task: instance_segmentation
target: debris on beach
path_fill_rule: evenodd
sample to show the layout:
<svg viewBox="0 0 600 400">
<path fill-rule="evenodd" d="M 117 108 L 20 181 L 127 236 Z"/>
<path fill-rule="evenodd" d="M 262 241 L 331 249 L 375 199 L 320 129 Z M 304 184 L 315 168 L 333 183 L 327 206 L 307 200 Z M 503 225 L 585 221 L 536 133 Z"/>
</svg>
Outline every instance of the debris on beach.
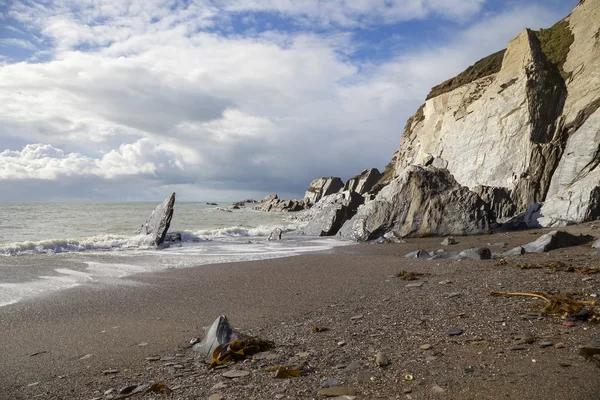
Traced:
<svg viewBox="0 0 600 400">
<path fill-rule="evenodd" d="M 322 326 L 313 326 L 311 331 L 313 332 L 311 333 L 320 333 L 325 332 L 329 330 L 329 328 Z"/>
<path fill-rule="evenodd" d="M 214 351 L 218 346 L 222 346 L 237 339 L 244 339 L 248 337 L 242 334 L 233 328 L 225 315 L 221 315 L 215 320 L 211 326 L 205 329 L 205 334 L 203 338 L 199 343 L 197 342 L 193 345 L 193 349 L 198 352 L 202 356 L 206 358 L 212 357 Z"/>
<path fill-rule="evenodd" d="M 412 281 L 417 280 L 420 278 L 419 277 L 427 275 L 428 274 L 413 272 L 403 270 L 396 274 L 396 277 L 400 278 L 401 280 L 408 281 Z"/>
<path fill-rule="evenodd" d="M 555 294 L 540 292 L 503 292 L 493 291 L 489 294 L 496 296 L 522 296 L 538 298 L 545 301 L 546 305 L 538 311 L 544 314 L 554 315 L 559 314 L 572 319 L 577 319 L 582 320 L 580 316 L 585 315 L 586 321 L 595 323 L 600 322 L 600 315 L 593 310 L 597 303 L 596 301 L 587 301 L 574 299 L 569 293 L 561 293 Z"/>
<path fill-rule="evenodd" d="M 523 270 L 540 269 L 549 269 L 555 272 L 561 271 L 564 272 L 579 272 L 585 275 L 591 275 L 595 274 L 600 273 L 600 268 L 596 268 L 585 266 L 573 266 L 568 264 L 561 261 L 555 261 L 557 262 L 541 263 L 519 263 L 514 266 L 517 269 Z"/>
<path fill-rule="evenodd" d="M 221 365 L 225 365 L 230 361 L 235 361 L 242 360 L 256 353 L 267 351 L 274 347 L 274 343 L 257 337 L 251 337 L 246 339 L 236 339 L 226 344 L 217 346 L 213 352 L 212 356 L 212 360 L 208 367 L 209 370 Z"/>
</svg>

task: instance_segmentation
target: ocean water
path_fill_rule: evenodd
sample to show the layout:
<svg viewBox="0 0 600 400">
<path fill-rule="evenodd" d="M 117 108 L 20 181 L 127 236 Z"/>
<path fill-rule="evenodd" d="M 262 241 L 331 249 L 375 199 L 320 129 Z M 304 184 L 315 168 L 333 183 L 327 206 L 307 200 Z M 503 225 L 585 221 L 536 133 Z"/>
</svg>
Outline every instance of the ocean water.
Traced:
<svg viewBox="0 0 600 400">
<path fill-rule="evenodd" d="M 177 268 L 185 268 L 218 263 L 286 257 L 308 252 L 320 251 L 347 244 L 336 239 L 307 237 L 300 234 L 303 223 L 293 220 L 293 213 L 267 213 L 253 210 L 251 206 L 230 212 L 224 211 L 231 203 L 212 205 L 204 203 L 176 203 L 169 232 L 181 232 L 183 241 L 158 250 L 144 237 L 135 233 L 159 203 L 141 202 L 118 203 L 0 203 L 0 306 L 82 285 L 120 285 L 135 284 L 128 277 L 141 273 Z M 282 241 L 267 241 L 268 236 L 276 227 L 284 231 Z"/>
</svg>

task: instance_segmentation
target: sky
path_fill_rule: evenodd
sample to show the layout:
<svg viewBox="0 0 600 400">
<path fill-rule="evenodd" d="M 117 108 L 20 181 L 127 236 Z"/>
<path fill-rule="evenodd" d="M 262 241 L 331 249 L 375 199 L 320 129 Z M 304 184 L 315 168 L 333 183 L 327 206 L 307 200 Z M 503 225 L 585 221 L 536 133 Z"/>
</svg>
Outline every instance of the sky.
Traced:
<svg viewBox="0 0 600 400">
<path fill-rule="evenodd" d="M 175 190 L 179 201 L 232 201 L 278 193 L 281 198 L 301 198 L 312 179 L 322 176 L 339 176 L 345 180 L 367 168 L 383 169 L 399 146 L 405 122 L 423 102 L 431 87 L 453 76 L 481 58 L 501 49 L 524 28 L 545 28 L 567 15 L 579 0 L 97 0 L 0 0 L 0 201 L 116 201 L 161 200 Z"/>
</svg>

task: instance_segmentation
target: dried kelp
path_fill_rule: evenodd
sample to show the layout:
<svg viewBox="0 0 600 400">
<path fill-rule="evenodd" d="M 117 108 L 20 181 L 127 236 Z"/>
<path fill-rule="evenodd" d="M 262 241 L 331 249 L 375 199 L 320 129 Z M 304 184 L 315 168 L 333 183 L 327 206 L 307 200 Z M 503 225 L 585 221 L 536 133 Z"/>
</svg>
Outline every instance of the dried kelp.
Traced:
<svg viewBox="0 0 600 400">
<path fill-rule="evenodd" d="M 585 314 L 589 322 L 600 322 L 600 316 L 593 308 L 598 303 L 595 301 L 587 301 L 575 299 L 569 293 L 558 293 L 556 294 L 540 292 L 501 292 L 493 291 L 489 294 L 500 296 L 525 296 L 538 298 L 545 301 L 546 305 L 538 310 L 541 313 L 552 315 L 574 316 L 581 313 L 585 310 L 587 310 Z"/>
<path fill-rule="evenodd" d="M 585 275 L 589 275 L 593 274 L 600 273 L 600 269 L 586 266 L 575 266 L 567 264 L 561 261 L 546 263 L 520 263 L 515 265 L 514 267 L 521 270 L 542 269 L 549 269 L 555 272 L 559 271 L 566 272 L 577 272 L 581 273 Z"/>
<path fill-rule="evenodd" d="M 427 274 L 414 272 L 409 271 L 405 271 L 403 270 L 396 274 L 396 277 L 400 278 L 402 280 L 407 281 L 411 281 L 418 280 L 420 276 L 424 276 Z"/>
<path fill-rule="evenodd" d="M 226 364 L 230 361 L 242 360 L 249 356 L 260 352 L 269 350 L 274 347 L 274 343 L 257 337 L 251 337 L 246 339 L 240 340 L 237 339 L 223 345 L 218 346 L 213 352 L 212 357 L 212 361 L 208 367 L 209 370 L 217 366 Z"/>
</svg>

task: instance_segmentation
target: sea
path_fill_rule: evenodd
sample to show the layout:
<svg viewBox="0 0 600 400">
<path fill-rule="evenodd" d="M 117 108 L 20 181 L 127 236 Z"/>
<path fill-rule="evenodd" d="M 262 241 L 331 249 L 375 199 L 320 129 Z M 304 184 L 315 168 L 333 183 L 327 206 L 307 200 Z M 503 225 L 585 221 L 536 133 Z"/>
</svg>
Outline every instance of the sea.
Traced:
<svg viewBox="0 0 600 400">
<path fill-rule="evenodd" d="M 300 230 L 306 223 L 293 218 L 295 213 L 274 213 L 254 210 L 251 204 L 238 210 L 231 210 L 231 203 L 176 202 L 169 232 L 181 232 L 183 241 L 159 248 L 150 243 L 147 237 L 136 233 L 159 203 L 149 202 L 74 203 L 0 202 L 0 307 L 78 286 L 128 284 L 133 283 L 128 278 L 136 274 L 179 268 L 199 267 L 203 265 L 287 257 L 309 252 L 322 251 L 349 244 L 332 238 L 305 237 Z M 268 240 L 270 233 L 278 227 L 283 231 L 282 240 Z"/>
</svg>

